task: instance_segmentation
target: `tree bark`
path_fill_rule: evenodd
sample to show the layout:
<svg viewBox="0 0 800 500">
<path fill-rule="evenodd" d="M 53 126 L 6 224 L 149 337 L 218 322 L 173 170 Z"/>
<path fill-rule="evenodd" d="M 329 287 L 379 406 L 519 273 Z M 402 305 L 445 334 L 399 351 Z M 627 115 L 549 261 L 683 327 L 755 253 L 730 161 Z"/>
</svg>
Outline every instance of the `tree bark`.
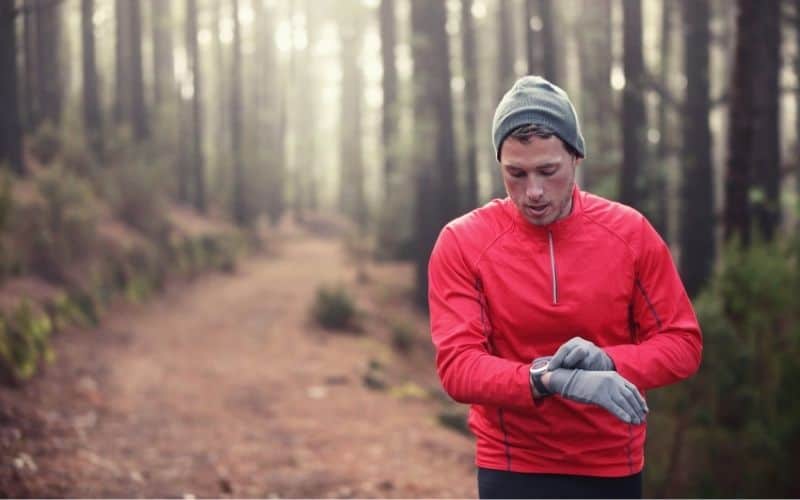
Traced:
<svg viewBox="0 0 800 500">
<path fill-rule="evenodd" d="M 194 192 L 193 193 L 193 205 L 198 212 L 205 213 L 207 209 L 206 200 L 205 172 L 202 148 L 202 100 L 200 67 L 198 53 L 198 41 L 197 4 L 196 0 L 186 0 L 186 7 L 187 18 L 186 23 L 186 40 L 188 69 L 192 79 L 192 90 L 190 119 L 192 134 L 192 150 L 191 163 Z"/>
<path fill-rule="evenodd" d="M 415 126 L 416 204 L 415 208 L 416 278 L 416 301 L 420 307 L 427 307 L 427 262 L 439 231 L 445 223 L 456 216 L 458 208 L 458 180 L 456 175 L 452 121 L 448 36 L 445 30 L 446 18 L 445 4 L 443 0 L 413 0 L 411 4 L 412 56 L 414 63 L 414 112 Z"/>
<path fill-rule="evenodd" d="M 104 150 L 103 123 L 100 102 L 100 91 L 95 56 L 95 39 L 93 18 L 94 14 L 94 0 L 81 0 L 82 67 L 83 81 L 83 112 L 85 132 L 88 145 L 96 158 L 102 158 Z"/>
<path fill-rule="evenodd" d="M 0 115 L 0 164 L 8 162 L 11 170 L 21 175 L 25 173 L 22 158 L 22 135 L 17 98 L 17 72 L 14 0 L 0 0 L 0 107 L 3 111 Z"/>
<path fill-rule="evenodd" d="M 138 142 L 145 141 L 149 136 L 149 127 L 147 117 L 147 106 L 145 101 L 142 53 L 141 48 L 142 44 L 141 13 L 141 0 L 129 0 L 129 20 L 130 25 L 129 32 L 130 38 L 129 42 L 131 71 L 131 114 L 134 136 Z"/>
<path fill-rule="evenodd" d="M 560 68 L 558 62 L 560 55 L 556 46 L 556 35 L 559 31 L 556 21 L 555 6 L 553 0 L 539 0 L 539 12 L 542 23 L 542 31 L 541 35 L 542 49 L 543 69 L 545 78 L 558 85 L 563 87 L 563 82 L 561 82 Z"/>
<path fill-rule="evenodd" d="M 461 0 L 461 32 L 463 67 L 463 76 L 465 84 L 464 93 L 464 110 L 465 156 L 465 162 L 467 179 L 464 199 L 466 211 L 478 207 L 478 177 L 477 173 L 478 153 L 476 134 L 477 130 L 477 116 L 479 99 L 478 88 L 478 72 L 476 50 L 475 31 L 472 13 L 473 0 Z"/>
<path fill-rule="evenodd" d="M 381 48 L 383 72 L 382 81 L 383 99 L 382 136 L 384 155 L 384 186 L 384 198 L 388 199 L 394 196 L 394 191 L 397 159 L 396 158 L 398 122 L 399 115 L 398 104 L 398 78 L 396 66 L 395 46 L 397 42 L 396 29 L 395 0 L 381 0 L 379 15 L 379 19 L 381 38 Z"/>
<path fill-rule="evenodd" d="M 365 229 L 368 220 L 364 187 L 363 146 L 362 144 L 362 110 L 363 78 L 357 57 L 363 34 L 362 18 L 353 11 L 359 8 L 357 3 L 349 3 L 350 8 L 340 20 L 341 63 L 342 69 L 340 120 L 340 204 L 343 213 L 356 222 L 361 230 Z"/>
<path fill-rule="evenodd" d="M 162 104 L 173 101 L 175 83 L 172 29 L 172 2 L 160 0 L 151 0 L 150 5 L 152 29 L 153 92 L 153 99 L 154 115 L 158 115 L 157 111 Z"/>
<path fill-rule="evenodd" d="M 728 167 L 726 175 L 725 234 L 726 239 L 737 235 L 746 246 L 751 240 L 751 226 L 754 216 L 766 240 L 772 239 L 779 222 L 779 192 L 778 81 L 780 37 L 779 30 L 779 0 L 738 0 L 736 52 L 731 90 L 731 100 Z"/>
<path fill-rule="evenodd" d="M 131 77 L 129 55 L 129 0 L 116 0 L 115 5 L 115 95 L 113 107 L 113 119 L 117 125 L 123 124 L 130 115 L 130 98 L 131 92 L 130 83 Z"/>
<path fill-rule="evenodd" d="M 239 18 L 239 0 L 232 0 L 233 8 L 234 37 L 232 47 L 233 52 L 232 59 L 232 75 L 230 105 L 231 127 L 231 144 L 233 163 L 233 191 L 232 195 L 234 219 L 238 225 L 243 226 L 247 222 L 247 218 L 244 188 L 245 182 L 244 167 L 242 157 L 242 97 L 241 93 L 242 83 L 241 38 L 241 32 Z"/>
<path fill-rule="evenodd" d="M 684 26 L 684 69 L 687 82 L 683 145 L 684 149 L 683 157 L 681 219 L 680 235 L 681 253 L 680 265 L 684 283 L 690 296 L 694 297 L 707 282 L 711 274 L 715 253 L 714 222 L 714 198 L 712 160 L 711 156 L 712 146 L 709 122 L 710 107 L 709 56 L 710 30 L 709 25 L 710 17 L 708 0 L 683 0 Z"/>
<path fill-rule="evenodd" d="M 54 125 L 60 124 L 62 107 L 62 86 L 60 53 L 61 35 L 61 4 L 40 0 L 36 6 L 37 34 L 37 73 L 39 77 L 39 84 L 37 89 L 40 93 L 38 98 L 42 118 Z"/>
<path fill-rule="evenodd" d="M 514 38 L 511 7 L 511 0 L 500 0 L 497 6 L 497 37 L 497 92 L 497 103 L 501 100 L 506 91 L 513 85 L 515 79 L 514 64 Z M 499 169 L 495 169 L 492 176 L 492 198 L 504 198 L 506 194 Z"/>
<path fill-rule="evenodd" d="M 526 57 L 528 74 L 533 75 L 541 73 L 541 53 L 539 41 L 540 36 L 533 29 L 531 25 L 532 20 L 537 14 L 536 4 L 539 0 L 525 0 L 524 9 L 525 14 L 524 19 L 525 23 Z"/>
<path fill-rule="evenodd" d="M 32 133 L 38 126 L 40 122 L 40 116 L 37 98 L 39 81 L 36 73 L 37 57 L 37 33 L 36 8 L 28 8 L 23 11 L 24 19 L 24 62 L 25 84 L 25 130 Z M 33 3 L 31 5 L 35 6 L 37 4 Z"/>
<path fill-rule="evenodd" d="M 646 118 L 643 94 L 644 63 L 642 49 L 641 10 L 641 0 L 623 0 L 624 14 L 624 55 L 623 62 L 626 82 L 623 93 L 622 129 L 623 151 L 623 160 L 620 176 L 619 200 L 625 204 L 641 209 L 643 205 L 646 137 Z"/>
</svg>

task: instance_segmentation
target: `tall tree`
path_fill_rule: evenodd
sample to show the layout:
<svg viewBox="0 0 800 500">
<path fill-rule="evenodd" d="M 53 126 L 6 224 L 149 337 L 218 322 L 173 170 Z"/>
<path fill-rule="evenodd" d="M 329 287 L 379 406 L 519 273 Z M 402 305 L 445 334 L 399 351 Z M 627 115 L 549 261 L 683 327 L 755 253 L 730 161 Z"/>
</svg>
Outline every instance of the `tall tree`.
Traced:
<svg viewBox="0 0 800 500">
<path fill-rule="evenodd" d="M 96 157 L 102 157 L 104 148 L 103 127 L 99 93 L 100 89 L 95 58 L 95 39 L 93 18 L 94 14 L 94 0 L 81 0 L 81 28 L 82 40 L 83 110 L 84 124 L 88 145 Z"/>
<path fill-rule="evenodd" d="M 362 42 L 363 33 L 362 18 L 358 11 L 360 5 L 352 1 L 340 17 L 340 38 L 342 75 L 340 101 L 340 197 L 339 201 L 342 212 L 356 222 L 362 230 L 366 228 L 367 220 L 367 211 L 364 187 L 364 176 L 362 134 L 362 113 L 363 77 L 358 60 L 358 55 Z"/>
<path fill-rule="evenodd" d="M 496 55 L 497 67 L 497 86 L 496 93 L 498 102 L 513 83 L 515 79 L 514 63 L 515 59 L 515 45 L 514 41 L 512 4 L 511 0 L 500 0 L 497 5 L 497 51 Z M 493 198 L 504 198 L 506 194 L 501 175 L 495 171 L 491 177 Z"/>
<path fill-rule="evenodd" d="M 131 104 L 130 99 L 131 91 L 130 84 L 131 80 L 128 44 L 130 40 L 129 31 L 130 25 L 128 21 L 130 4 L 129 0 L 115 0 L 115 93 L 113 105 L 113 117 L 116 124 L 121 125 L 130 115 Z"/>
<path fill-rule="evenodd" d="M 174 73 L 172 3 L 161 0 L 150 0 L 150 5 L 152 32 L 153 93 L 154 116 L 161 105 L 173 101 L 175 81 Z"/>
<path fill-rule="evenodd" d="M 556 35 L 559 31 L 556 20 L 557 18 L 553 0 L 539 0 L 539 12 L 542 24 L 541 42 L 542 46 L 542 55 L 544 76 L 549 80 L 558 85 L 563 86 L 563 82 L 561 82 L 560 68 L 558 62 L 560 56 L 556 44 Z"/>
<path fill-rule="evenodd" d="M 259 80 L 256 108 L 258 113 L 258 128 L 265 140 L 259 142 L 259 159 L 265 172 L 266 211 L 270 221 L 273 225 L 277 224 L 284 210 L 285 172 L 285 151 L 284 126 L 286 110 L 285 95 L 279 75 L 276 48 L 274 41 L 274 11 L 267 12 L 261 0 L 255 0 L 253 4 L 254 10 L 255 24 L 261 28 L 257 32 L 256 51 L 260 63 L 257 73 Z"/>
<path fill-rule="evenodd" d="M 709 64 L 710 20 L 708 0 L 683 0 L 684 35 L 684 69 L 687 81 L 683 145 L 684 149 L 683 158 L 681 220 L 680 234 L 681 252 L 680 266 L 687 291 L 691 296 L 696 295 L 707 281 L 711 273 L 715 254 L 714 221 L 714 201 L 711 133 L 709 124 L 710 104 Z"/>
<path fill-rule="evenodd" d="M 198 27 L 197 0 L 186 0 L 186 33 L 187 61 L 188 70 L 192 81 L 192 89 L 190 119 L 192 134 L 191 146 L 192 152 L 190 163 L 192 171 L 193 187 L 193 205 L 198 212 L 205 213 L 207 208 L 206 199 L 206 190 L 204 160 L 202 149 L 202 107 L 201 78 L 198 51 Z"/>
<path fill-rule="evenodd" d="M 149 126 L 147 116 L 147 107 L 144 95 L 144 83 L 142 50 L 141 5 L 141 0 L 130 1 L 129 8 L 130 38 L 129 42 L 131 69 L 131 113 L 131 118 L 133 127 L 134 137 L 139 141 L 145 141 L 149 136 Z"/>
<path fill-rule="evenodd" d="M 725 219 L 725 238 L 738 234 L 744 244 L 749 244 L 751 237 L 751 226 L 754 215 L 766 239 L 772 238 L 779 221 L 779 185 L 778 82 L 780 37 L 778 0 L 738 0 L 736 52 L 732 82 L 730 88 L 731 100 L 728 163 L 726 176 Z"/>
<path fill-rule="evenodd" d="M 464 91 L 464 120 L 466 177 L 466 191 L 464 195 L 465 208 L 470 209 L 478 207 L 478 178 L 477 173 L 478 153 L 476 133 L 477 129 L 477 117 L 479 97 L 478 90 L 478 74 L 475 33 L 472 11 L 473 0 L 461 0 L 461 21 L 462 63 L 465 86 Z"/>
<path fill-rule="evenodd" d="M 383 102 L 382 129 L 382 138 L 384 154 L 383 176 L 384 180 L 384 198 L 388 199 L 394 193 L 395 171 L 397 162 L 396 158 L 398 122 L 398 77 L 396 65 L 396 25 L 395 0 L 381 0 L 379 11 L 379 19 L 381 39 L 381 51 L 383 72 L 382 79 Z"/>
<path fill-rule="evenodd" d="M 31 3 L 27 8 L 23 9 L 24 20 L 23 25 L 24 30 L 23 45 L 24 58 L 25 104 L 25 108 L 24 112 L 25 118 L 25 127 L 26 131 L 31 132 L 36 129 L 40 121 L 37 98 L 38 96 L 38 81 L 36 73 L 37 57 L 36 43 L 37 39 L 36 26 L 37 28 L 35 3 Z"/>
<path fill-rule="evenodd" d="M 452 125 L 452 113 L 448 35 L 445 30 L 446 12 L 444 0 L 412 0 L 411 5 L 412 52 L 414 68 L 414 111 L 416 183 L 415 227 L 416 259 L 416 302 L 423 308 L 427 302 L 427 263 L 438 233 L 445 223 L 457 215 L 458 207 L 458 182 L 455 165 L 454 141 Z"/>
<path fill-rule="evenodd" d="M 62 108 L 62 93 L 63 87 L 62 80 L 60 51 L 62 39 L 61 26 L 61 15 L 62 3 L 43 0 L 39 0 L 35 5 L 37 12 L 35 18 L 37 22 L 37 52 L 37 74 L 39 78 L 37 88 L 39 95 L 37 99 L 42 118 L 56 125 L 60 123 Z"/>
<path fill-rule="evenodd" d="M 599 180 L 594 167 L 609 165 L 613 160 L 612 156 L 618 148 L 616 141 L 616 128 L 608 126 L 609 118 L 617 113 L 614 103 L 610 79 L 613 58 L 612 49 L 611 0 L 593 0 L 583 3 L 580 14 L 581 29 L 577 35 L 581 83 L 580 102 L 583 132 L 591 152 L 592 161 L 583 163 L 581 167 L 582 177 L 582 187 L 590 191 Z"/>
<path fill-rule="evenodd" d="M 624 30 L 623 43 L 624 49 L 623 66 L 626 84 L 623 93 L 622 126 L 623 150 L 623 160 L 620 176 L 619 200 L 623 203 L 641 209 L 644 200 L 646 141 L 646 116 L 643 93 L 644 62 L 642 48 L 642 27 L 641 0 L 623 0 L 624 16 Z"/>
<path fill-rule="evenodd" d="M 526 50 L 527 72 L 532 75 L 541 74 L 541 51 L 539 45 L 539 37 L 533 26 L 534 18 L 538 16 L 537 11 L 536 4 L 538 4 L 538 0 L 525 0 L 524 11 Z"/>
<path fill-rule="evenodd" d="M 8 162 L 12 170 L 20 174 L 24 173 L 21 145 L 22 141 L 22 135 L 17 98 L 17 64 L 16 60 L 15 11 L 14 0 L 1 0 L 0 5 L 0 107 L 3 111 L 0 115 L 0 164 Z"/>
<path fill-rule="evenodd" d="M 241 30 L 239 18 L 239 0 L 232 0 L 233 6 L 233 16 L 234 34 L 232 48 L 233 52 L 232 59 L 232 76 L 230 101 L 231 131 L 231 144 L 233 163 L 233 190 L 232 197 L 233 205 L 232 210 L 234 219 L 238 225 L 244 225 L 247 221 L 247 217 L 244 190 L 245 181 L 244 168 L 242 157 L 242 75 Z"/>
</svg>

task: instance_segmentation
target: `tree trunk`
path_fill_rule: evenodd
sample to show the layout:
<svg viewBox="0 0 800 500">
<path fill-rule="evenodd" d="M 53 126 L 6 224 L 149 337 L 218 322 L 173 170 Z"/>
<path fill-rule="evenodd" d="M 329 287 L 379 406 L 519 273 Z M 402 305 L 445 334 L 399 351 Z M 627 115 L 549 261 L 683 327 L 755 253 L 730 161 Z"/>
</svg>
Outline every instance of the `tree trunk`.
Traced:
<svg viewBox="0 0 800 500">
<path fill-rule="evenodd" d="M 242 156 L 242 112 L 241 105 L 242 97 L 241 93 L 242 85 L 241 36 L 239 17 L 239 0 L 233 0 L 233 11 L 234 37 L 232 47 L 233 51 L 232 60 L 232 75 L 230 105 L 231 127 L 231 145 L 233 161 L 233 213 L 234 219 L 238 225 L 243 226 L 247 221 L 246 206 L 244 192 L 245 177 Z"/>
<path fill-rule="evenodd" d="M 123 124 L 130 116 L 131 89 L 130 82 L 131 78 L 129 54 L 129 28 L 130 4 L 129 0 L 116 0 L 115 5 L 115 95 L 113 107 L 113 119 L 117 125 Z"/>
<path fill-rule="evenodd" d="M 347 11 L 340 21 L 341 62 L 342 68 L 340 120 L 340 205 L 343 213 L 356 222 L 362 231 L 366 228 L 367 220 L 364 184 L 363 149 L 362 142 L 362 112 L 363 78 L 357 57 L 362 40 L 363 32 L 361 15 L 355 15 L 352 11 L 359 8 L 357 3 L 349 3 Z"/>
<path fill-rule="evenodd" d="M 25 8 L 24 13 L 24 62 L 25 84 L 25 130 L 32 133 L 38 126 L 40 122 L 40 116 L 37 98 L 38 94 L 39 79 L 36 73 L 37 57 L 37 33 L 36 8 Z M 35 6 L 35 2 L 28 5 Z"/>
<path fill-rule="evenodd" d="M 257 33 L 258 38 L 257 43 L 258 58 L 261 62 L 258 74 L 259 79 L 257 108 L 259 113 L 259 131 L 266 140 L 259 143 L 259 149 L 265 153 L 259 156 L 265 170 L 266 211 L 270 221 L 273 225 L 277 224 L 284 210 L 285 158 L 283 128 L 285 109 L 285 100 L 279 85 L 277 55 L 274 40 L 274 21 L 272 15 L 274 11 L 267 13 L 261 0 L 254 0 L 255 24 L 261 28 Z"/>
<path fill-rule="evenodd" d="M 457 215 L 458 203 L 452 119 L 448 38 L 445 28 L 446 20 L 445 4 L 443 0 L 414 0 L 411 4 L 412 56 L 414 63 L 414 111 L 415 123 L 416 207 L 416 301 L 423 308 L 427 303 L 427 263 L 438 233 L 445 223 Z"/>
<path fill-rule="evenodd" d="M 622 129 L 623 153 L 623 160 L 620 176 L 620 185 L 619 200 L 623 203 L 641 209 L 644 201 L 644 186 L 646 135 L 646 117 L 642 88 L 642 79 L 644 75 L 644 66 L 642 48 L 641 13 L 641 0 L 623 0 L 624 14 L 624 57 L 623 61 L 626 83 L 623 92 Z"/>
<path fill-rule="evenodd" d="M 514 64 L 514 38 L 511 7 L 511 0 L 500 0 L 497 6 L 498 10 L 497 41 L 497 103 L 513 84 L 515 79 Z M 492 198 L 504 198 L 506 194 L 499 169 L 495 169 L 491 177 L 492 181 Z M 491 163 L 496 165 L 496 159 Z"/>
<path fill-rule="evenodd" d="M 560 33 L 556 23 L 555 5 L 553 0 L 539 0 L 539 12 L 542 24 L 541 40 L 542 44 L 543 68 L 545 78 L 558 85 L 563 87 L 563 82 L 561 81 L 560 68 L 558 62 L 558 58 L 563 56 L 559 54 L 556 45 L 556 33 Z"/>
<path fill-rule="evenodd" d="M 17 73 L 15 23 L 15 9 L 14 0 L 0 0 L 0 107 L 3 111 L 0 115 L 0 166 L 7 161 L 12 170 L 20 175 L 24 174 L 24 168 L 22 160 L 22 131 L 19 114 L 17 98 Z"/>
<path fill-rule="evenodd" d="M 384 156 L 384 198 L 388 199 L 394 196 L 395 184 L 397 137 L 399 112 L 398 107 L 398 80 L 395 51 L 396 41 L 396 27 L 395 0 L 382 0 L 380 5 L 379 16 L 383 73 L 382 80 L 383 99 L 382 136 Z"/>
<path fill-rule="evenodd" d="M 476 136 L 477 128 L 477 116 L 479 99 L 478 88 L 478 73 L 474 24 L 472 14 L 473 0 L 461 0 L 461 32 L 463 67 L 463 75 L 465 83 L 464 94 L 464 118 L 465 148 L 466 152 L 465 161 L 467 179 L 465 197 L 464 202 L 466 211 L 478 207 L 478 177 L 477 172 L 478 152 Z"/>
<path fill-rule="evenodd" d="M 61 34 L 61 3 L 55 3 L 41 0 L 37 5 L 37 55 L 39 83 L 38 88 L 40 94 L 38 99 L 42 118 L 55 125 L 60 124 L 62 105 L 62 86 L 60 54 Z"/>
<path fill-rule="evenodd" d="M 681 227 L 680 231 L 681 255 L 680 263 L 684 283 L 690 296 L 694 297 L 710 277 L 715 254 L 714 221 L 714 204 L 711 133 L 709 124 L 710 104 L 709 62 L 710 18 L 708 0 L 683 0 L 684 24 L 684 69 L 687 80 L 683 145 L 684 149 L 682 180 Z"/>
<path fill-rule="evenodd" d="M 102 158 L 104 149 L 103 126 L 99 90 L 100 92 L 95 57 L 95 41 L 93 17 L 94 13 L 94 0 L 81 0 L 82 67 L 83 81 L 82 87 L 83 93 L 83 112 L 85 132 L 88 146 L 96 158 Z"/>
<path fill-rule="evenodd" d="M 207 209 L 206 202 L 205 172 L 202 148 L 202 112 L 201 103 L 202 99 L 200 67 L 198 55 L 198 43 L 197 4 L 196 0 L 186 0 L 186 32 L 187 64 L 192 80 L 191 115 L 192 145 L 192 152 L 191 161 L 194 192 L 193 203 L 196 210 L 201 213 L 205 213 Z"/>
<path fill-rule="evenodd" d="M 539 0 L 525 0 L 524 9 L 525 14 L 524 19 L 525 23 L 527 72 L 531 75 L 541 74 L 541 53 L 539 40 L 540 36 L 532 27 L 532 19 L 537 16 L 536 4 Z"/>
<path fill-rule="evenodd" d="M 130 39 L 131 84 L 132 112 L 131 117 L 133 126 L 134 138 L 141 143 L 149 137 L 149 130 L 147 116 L 147 108 L 144 95 L 144 80 L 143 73 L 141 23 L 141 0 L 129 1 L 129 19 L 130 27 L 129 31 Z"/>
<path fill-rule="evenodd" d="M 153 95 L 153 114 L 158 115 L 157 111 L 163 104 L 172 102 L 175 82 L 174 71 L 173 45 L 172 2 L 160 0 L 151 0 L 150 6 L 152 27 Z"/>
<path fill-rule="evenodd" d="M 599 180 L 594 171 L 595 166 L 611 164 L 614 152 L 618 150 L 615 127 L 609 126 L 609 118 L 617 114 L 614 104 L 612 89 L 610 85 L 610 76 L 613 56 L 611 42 L 611 0 L 593 0 L 582 5 L 581 18 L 582 28 L 577 35 L 581 82 L 581 111 L 583 132 L 591 152 L 592 161 L 583 163 L 580 168 L 582 172 L 581 186 L 585 189 L 591 191 Z"/>
<path fill-rule="evenodd" d="M 778 0 L 739 0 L 738 5 L 736 54 L 732 82 L 730 88 L 731 100 L 728 166 L 726 180 L 725 219 L 725 238 L 739 236 L 744 244 L 750 244 L 752 218 L 754 215 L 765 238 L 771 240 L 779 220 L 779 184 L 778 89 L 779 47 Z"/>
</svg>

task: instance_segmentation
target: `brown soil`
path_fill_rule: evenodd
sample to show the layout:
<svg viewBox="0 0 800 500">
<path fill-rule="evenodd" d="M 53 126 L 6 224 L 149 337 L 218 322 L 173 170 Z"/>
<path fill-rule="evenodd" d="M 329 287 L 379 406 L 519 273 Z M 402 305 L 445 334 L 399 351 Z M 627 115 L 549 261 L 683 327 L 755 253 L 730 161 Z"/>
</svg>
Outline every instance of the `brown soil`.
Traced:
<svg viewBox="0 0 800 500">
<path fill-rule="evenodd" d="M 145 305 L 115 305 L 100 326 L 89 331 L 65 331 L 54 339 L 57 360 L 21 389 L 0 388 L 0 496 L 73 497 L 476 497 L 472 439 L 441 426 L 435 418 L 444 403 L 415 389 L 438 386 L 423 317 L 413 316 L 403 297 L 410 283 L 410 267 L 371 265 L 358 285 L 353 264 L 345 257 L 339 243 L 294 233 L 286 236 L 275 255 L 246 259 L 234 274 L 213 274 L 188 283 L 170 285 L 162 296 Z M 308 311 L 318 284 L 340 282 L 356 290 L 362 313 L 362 333 L 344 335 L 325 332 L 311 322 Z M 397 354 L 389 346 L 389 323 L 401 317 L 419 333 L 410 355 Z M 380 391 L 366 386 L 363 377 L 377 361 L 383 368 L 379 374 L 390 387 Z"/>
</svg>

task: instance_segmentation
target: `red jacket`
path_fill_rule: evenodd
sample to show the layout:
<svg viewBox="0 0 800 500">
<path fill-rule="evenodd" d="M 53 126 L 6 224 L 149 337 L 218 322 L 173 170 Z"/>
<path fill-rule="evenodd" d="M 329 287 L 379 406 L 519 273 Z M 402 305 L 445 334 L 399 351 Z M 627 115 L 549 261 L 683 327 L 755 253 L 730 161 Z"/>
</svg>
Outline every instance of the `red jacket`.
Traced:
<svg viewBox="0 0 800 500">
<path fill-rule="evenodd" d="M 626 424 L 602 408 L 553 396 L 534 402 L 529 385 L 529 367 L 533 358 L 554 354 L 560 345 L 576 335 L 598 344 L 612 358 L 618 373 L 644 391 L 690 377 L 699 367 L 703 342 L 696 317 L 665 243 L 642 215 L 629 207 L 583 192 L 574 188 L 572 214 L 547 226 L 535 226 L 526 221 L 509 199 L 496 200 L 449 223 L 440 234 L 429 263 L 429 295 L 432 338 L 435 345 L 438 372 L 444 388 L 454 400 L 471 404 L 469 424 L 477 439 L 476 464 L 481 467 L 502 470 L 614 477 L 635 474 L 643 468 L 646 425 Z"/>
</svg>

